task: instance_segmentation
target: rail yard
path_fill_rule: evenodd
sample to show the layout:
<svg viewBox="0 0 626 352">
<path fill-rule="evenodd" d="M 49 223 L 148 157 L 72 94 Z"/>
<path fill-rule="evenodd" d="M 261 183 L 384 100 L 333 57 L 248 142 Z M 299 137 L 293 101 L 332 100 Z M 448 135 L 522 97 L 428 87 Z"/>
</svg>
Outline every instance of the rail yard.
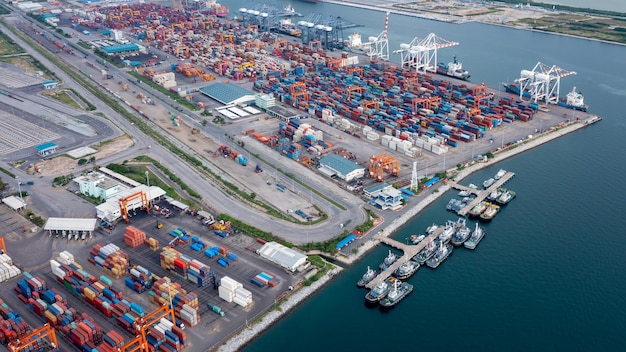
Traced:
<svg viewBox="0 0 626 352">
<path fill-rule="evenodd" d="M 111 6 L 58 7 L 16 10 L 2 21 L 15 26 L 14 41 L 26 47 L 31 39 L 140 120 L 136 123 L 125 119 L 60 69 L 56 76 L 93 106 L 99 115 L 65 106 L 39 95 L 42 87 L 15 85 L 33 77 L 2 67 L 1 85 L 9 91 L 1 95 L 0 157 L 16 175 L 16 212 L 28 205 L 46 218 L 63 217 L 68 230 L 38 228 L 5 207 L 0 212 L 6 235 L 1 237 L 3 255 L 2 276 L 0 311 L 0 341 L 12 350 L 109 351 L 212 351 L 309 281 L 317 273 L 303 253 L 243 232 L 216 218 L 219 213 L 231 215 L 293 244 L 338 240 L 368 218 L 362 208 L 391 220 L 418 201 L 417 193 L 428 194 L 441 175 L 474 159 L 574 121 L 593 121 L 593 115 L 556 106 L 554 81 L 573 73 L 555 66 L 541 65 L 517 83 L 534 87 L 531 96 L 508 94 L 486 86 L 437 75 L 437 64 L 423 59 L 428 52 L 457 44 L 432 34 L 398 48 L 401 64 L 390 63 L 386 29 L 361 49 L 348 48 L 341 31 L 355 25 L 310 14 L 297 23 L 299 39 L 276 34 L 278 23 L 294 14 L 268 6 L 240 10 L 240 21 L 221 19 L 205 8 L 189 8 L 178 2 L 172 8 L 155 3 L 134 3 Z M 202 209 L 192 209 L 178 199 L 153 194 L 149 179 L 146 188 L 119 200 L 120 215 L 98 218 L 96 228 L 85 230 L 80 226 L 95 219 L 94 205 L 78 196 L 84 186 L 51 187 L 52 177 L 79 174 L 95 178 L 96 167 L 74 163 L 54 176 L 40 172 L 56 158 L 45 153 L 52 148 L 88 161 L 90 147 L 99 147 L 122 135 L 130 135 L 135 143 L 97 161 L 100 166 L 128 161 L 145 154 L 168 168 L 202 194 L 193 201 Z M 195 158 L 212 173 L 197 171 L 146 135 L 144 126 Z M 278 212 L 272 214 L 226 190 L 223 180 Z M 107 184 L 127 183 L 136 187 L 145 186 L 121 176 Z M 49 57 L 35 51 L 33 57 L 54 68 Z M 169 186 L 179 190 L 162 172 L 155 173 Z M 27 203 L 22 198 L 22 187 L 30 193 Z M 133 200 L 141 205 L 126 211 Z M 46 80 L 45 90 L 57 85 Z"/>
</svg>

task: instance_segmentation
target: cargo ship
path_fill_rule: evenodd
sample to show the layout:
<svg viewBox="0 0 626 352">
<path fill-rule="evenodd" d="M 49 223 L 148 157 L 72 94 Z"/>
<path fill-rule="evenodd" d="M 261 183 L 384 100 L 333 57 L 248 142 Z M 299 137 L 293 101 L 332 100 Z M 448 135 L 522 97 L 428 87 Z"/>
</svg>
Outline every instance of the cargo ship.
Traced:
<svg viewBox="0 0 626 352">
<path fill-rule="evenodd" d="M 572 91 L 567 94 L 565 99 L 560 99 L 557 105 L 560 106 L 580 111 L 586 112 L 588 108 L 588 105 L 584 103 L 584 98 L 581 93 L 576 91 L 576 87 L 573 87 Z"/>
<path fill-rule="evenodd" d="M 463 80 L 469 80 L 471 75 L 469 71 L 463 69 L 461 61 L 460 63 L 455 55 L 452 62 L 447 63 L 440 62 L 437 67 L 437 73 L 443 75 Z"/>
<path fill-rule="evenodd" d="M 393 285 L 392 289 L 390 291 L 387 295 L 387 297 L 380 301 L 381 308 L 390 308 L 396 305 L 405 297 L 413 291 L 414 286 L 408 283 L 396 280 Z"/>
<path fill-rule="evenodd" d="M 224 5 L 222 5 L 216 2 L 216 0 L 209 0 L 207 3 L 207 7 L 209 15 L 214 15 L 218 17 L 225 17 L 229 15 L 229 7 Z"/>
<path fill-rule="evenodd" d="M 296 37 L 301 37 L 302 33 L 302 30 L 298 28 L 297 27 L 291 20 L 289 17 L 284 17 L 286 18 L 283 18 L 279 21 L 278 32 L 291 36 Z"/>
<path fill-rule="evenodd" d="M 512 83 L 503 83 L 506 92 L 512 93 L 518 96 L 520 95 L 520 85 L 517 81 Z M 530 99 L 532 94 L 528 93 L 530 92 L 524 91 L 522 95 L 522 97 Z"/>
</svg>

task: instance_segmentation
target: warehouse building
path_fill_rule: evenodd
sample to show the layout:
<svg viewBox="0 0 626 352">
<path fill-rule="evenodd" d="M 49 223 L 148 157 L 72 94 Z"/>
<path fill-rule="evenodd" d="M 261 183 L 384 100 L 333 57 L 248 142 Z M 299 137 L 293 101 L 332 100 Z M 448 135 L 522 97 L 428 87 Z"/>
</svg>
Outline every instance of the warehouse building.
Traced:
<svg viewBox="0 0 626 352">
<path fill-rule="evenodd" d="M 320 166 L 317 171 L 329 177 L 335 176 L 347 182 L 364 177 L 365 173 L 365 168 L 362 166 L 339 155 L 331 154 L 324 157 L 320 160 Z"/>
<path fill-rule="evenodd" d="M 48 142 L 35 146 L 35 147 L 39 156 L 45 157 L 51 155 L 55 153 L 58 146 L 54 143 L 50 142 Z"/>
<path fill-rule="evenodd" d="M 79 185 L 79 189 L 81 193 L 95 198 L 106 200 L 129 188 L 117 181 L 110 178 L 99 172 L 91 172 L 89 174 L 77 177 L 73 181 Z"/>
<path fill-rule="evenodd" d="M 307 256 L 276 242 L 266 242 L 257 252 L 260 256 L 281 266 L 282 267 L 294 272 L 301 266 L 307 262 Z"/>
<path fill-rule="evenodd" d="M 64 237 L 68 236 L 69 240 L 73 235 L 76 239 L 80 238 L 84 239 L 93 237 L 93 233 L 96 227 L 97 220 L 94 218 L 58 218 L 50 217 L 47 221 L 44 227 L 44 230 L 48 231 L 50 236 L 60 236 Z"/>
</svg>

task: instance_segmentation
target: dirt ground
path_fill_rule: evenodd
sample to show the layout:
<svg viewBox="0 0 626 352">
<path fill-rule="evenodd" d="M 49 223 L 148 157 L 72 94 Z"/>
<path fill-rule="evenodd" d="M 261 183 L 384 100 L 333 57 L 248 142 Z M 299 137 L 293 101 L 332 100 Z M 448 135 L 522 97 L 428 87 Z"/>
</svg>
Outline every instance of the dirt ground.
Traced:
<svg viewBox="0 0 626 352">
<path fill-rule="evenodd" d="M 66 156 L 61 156 L 51 159 L 42 161 L 35 164 L 40 175 L 47 176 L 56 176 L 71 173 L 78 168 L 77 160 Z M 99 150 L 92 156 L 95 156 L 96 161 L 107 156 L 114 154 L 120 150 L 127 149 L 133 145 L 132 139 L 125 135 L 109 141 L 103 145 L 98 147 L 92 146 L 92 148 Z M 27 170 L 28 173 L 34 173 L 34 167 Z M 91 156 L 85 156 L 85 158 L 89 158 Z"/>
</svg>

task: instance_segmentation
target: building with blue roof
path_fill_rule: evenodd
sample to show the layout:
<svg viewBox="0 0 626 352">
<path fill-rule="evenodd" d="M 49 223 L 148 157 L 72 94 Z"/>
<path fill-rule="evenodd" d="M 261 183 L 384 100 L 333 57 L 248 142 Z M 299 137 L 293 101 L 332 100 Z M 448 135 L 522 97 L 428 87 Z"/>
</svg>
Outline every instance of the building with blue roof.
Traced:
<svg viewBox="0 0 626 352">
<path fill-rule="evenodd" d="M 39 156 L 45 157 L 51 155 L 55 153 L 58 146 L 54 143 L 50 142 L 48 142 L 35 146 L 35 147 Z"/>
<path fill-rule="evenodd" d="M 335 176 L 347 182 L 364 177 L 365 173 L 365 168 L 360 165 L 341 156 L 335 154 L 331 154 L 324 157 L 320 160 L 320 167 L 318 171 L 330 177 Z"/>
<path fill-rule="evenodd" d="M 43 81 L 42 83 L 45 89 L 48 90 L 57 88 L 58 82 L 54 80 L 45 80 L 47 81 Z"/>
<path fill-rule="evenodd" d="M 255 93 L 249 90 L 232 83 L 215 83 L 199 89 L 199 91 L 206 96 L 219 102 L 225 105 L 247 104 L 255 102 Z"/>
<path fill-rule="evenodd" d="M 127 43 L 129 44 L 124 44 L 114 45 L 102 47 L 102 51 L 103 50 L 109 55 L 133 54 L 142 51 L 142 47 L 135 43 Z"/>
</svg>

